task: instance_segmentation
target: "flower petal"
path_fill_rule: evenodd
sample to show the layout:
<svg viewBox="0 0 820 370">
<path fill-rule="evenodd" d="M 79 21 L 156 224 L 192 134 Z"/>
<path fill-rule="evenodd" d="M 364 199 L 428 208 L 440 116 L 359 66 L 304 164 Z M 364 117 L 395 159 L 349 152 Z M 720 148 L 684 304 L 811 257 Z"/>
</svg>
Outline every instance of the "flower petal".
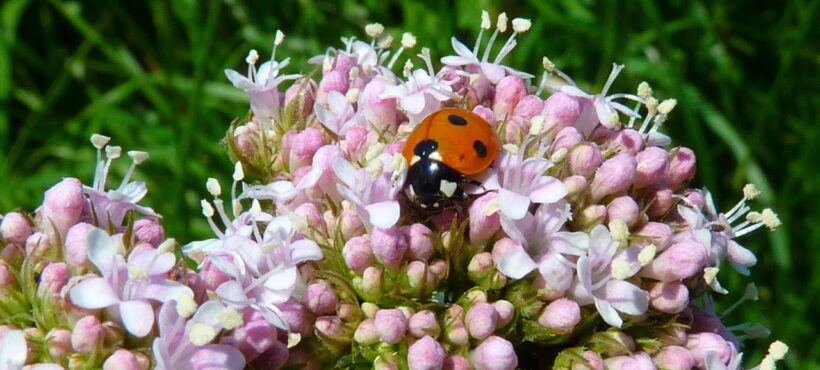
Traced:
<svg viewBox="0 0 820 370">
<path fill-rule="evenodd" d="M 237 305 L 244 306 L 248 304 L 248 298 L 246 295 L 242 286 L 238 281 L 231 280 L 223 283 L 218 286 L 216 290 L 216 294 L 225 302 Z"/>
<path fill-rule="evenodd" d="M 591 268 L 588 256 L 584 255 L 579 258 L 577 262 L 577 274 L 579 285 L 583 287 L 587 292 L 591 294 L 592 281 Z"/>
<path fill-rule="evenodd" d="M 497 268 L 503 274 L 511 278 L 518 279 L 522 278 L 537 268 L 535 261 L 529 256 L 522 246 L 518 245 L 500 257 Z"/>
<path fill-rule="evenodd" d="M 220 313 L 226 308 L 221 302 L 214 300 L 210 300 L 199 306 L 196 312 L 189 322 L 199 323 L 203 323 L 215 328 L 219 327 L 219 319 Z"/>
<path fill-rule="evenodd" d="M 594 301 L 596 308 L 605 322 L 614 327 L 620 328 L 622 326 L 623 322 L 618 313 L 609 303 L 601 299 L 595 298 Z"/>
<path fill-rule="evenodd" d="M 212 370 L 216 369 L 229 370 L 242 370 L 245 366 L 246 362 L 244 357 L 240 351 L 235 347 L 223 344 L 210 344 L 199 347 L 191 356 L 186 358 L 185 360 L 192 370 Z"/>
<path fill-rule="evenodd" d="M 640 315 L 646 312 L 649 302 L 649 298 L 647 293 L 633 284 L 626 281 L 613 279 L 606 283 L 602 298 L 610 303 L 616 310 L 631 315 Z"/>
<path fill-rule="evenodd" d="M 398 201 L 384 201 L 367 205 L 365 208 L 368 213 L 370 223 L 375 226 L 384 229 L 390 228 L 396 224 L 400 216 L 400 207 Z"/>
<path fill-rule="evenodd" d="M 5 333 L 0 344 L 0 369 L 22 369 L 23 365 L 25 365 L 26 359 L 28 353 L 26 340 L 23 332 L 19 330 L 12 330 Z"/>
<path fill-rule="evenodd" d="M 87 237 L 88 249 L 88 258 L 97 268 L 103 276 L 107 276 L 114 267 L 115 261 L 115 257 L 119 252 L 112 237 L 107 233 L 101 229 L 96 227 L 88 231 Z"/>
<path fill-rule="evenodd" d="M 224 71 L 227 77 L 236 88 L 241 89 L 247 92 L 249 90 L 255 86 L 249 81 L 247 77 L 234 70 L 226 69 Z"/>
<path fill-rule="evenodd" d="M 455 37 L 451 37 L 451 44 L 455 52 L 460 56 L 467 59 L 473 59 L 477 62 L 477 59 L 470 49 Z M 445 62 L 442 60 L 443 64 Z"/>
<path fill-rule="evenodd" d="M 406 111 L 411 114 L 419 114 L 424 108 L 426 100 L 424 92 L 418 92 L 407 95 L 401 99 L 400 104 L 402 108 Z"/>
<path fill-rule="evenodd" d="M 748 267 L 754 266 L 757 262 L 757 259 L 753 252 L 737 243 L 733 240 L 729 240 L 727 251 L 727 256 L 731 264 L 736 271 L 747 276 L 750 274 Z"/>
<path fill-rule="evenodd" d="M 551 288 L 561 291 L 566 291 L 570 286 L 573 279 L 572 269 L 562 262 L 560 257 L 556 253 L 552 252 L 542 257 L 538 264 L 538 270 L 544 279 Z"/>
<path fill-rule="evenodd" d="M 296 264 L 306 261 L 320 260 L 323 258 L 322 251 L 316 243 L 307 239 L 302 239 L 293 242 L 290 247 L 291 253 L 291 263 Z"/>
<path fill-rule="evenodd" d="M 531 203 L 530 198 L 524 195 L 507 190 L 508 189 L 499 189 L 499 196 L 498 198 L 501 214 L 514 220 L 518 220 L 523 218 L 527 212 Z"/>
<path fill-rule="evenodd" d="M 177 299 L 182 294 L 193 296 L 193 291 L 188 287 L 180 283 L 170 280 L 160 280 L 150 284 L 146 287 L 144 289 L 138 297 L 141 298 L 152 299 L 161 302 L 165 302 L 172 299 Z"/>
<path fill-rule="evenodd" d="M 107 307 L 117 303 L 120 301 L 118 294 L 111 286 L 106 279 L 98 277 L 93 277 L 84 279 L 70 290 L 70 298 L 73 304 L 80 307 L 88 309 L 97 309 Z"/>
<path fill-rule="evenodd" d="M 564 198 L 568 193 L 568 188 L 558 179 L 548 176 L 543 176 L 537 180 L 536 185 L 530 190 L 530 199 L 536 203 L 554 203 Z"/>
<path fill-rule="evenodd" d="M 151 331 L 154 321 L 154 314 L 152 306 L 148 302 L 140 300 L 134 300 L 132 301 L 124 301 L 119 304 L 119 310 L 123 323 L 124 328 L 130 333 L 138 337 L 144 337 Z"/>
</svg>

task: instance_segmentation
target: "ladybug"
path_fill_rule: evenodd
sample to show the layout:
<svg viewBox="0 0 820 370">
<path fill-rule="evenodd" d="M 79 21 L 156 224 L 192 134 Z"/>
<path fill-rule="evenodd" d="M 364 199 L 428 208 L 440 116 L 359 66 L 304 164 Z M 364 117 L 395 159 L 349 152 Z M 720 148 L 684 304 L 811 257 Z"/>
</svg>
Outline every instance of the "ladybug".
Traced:
<svg viewBox="0 0 820 370">
<path fill-rule="evenodd" d="M 469 181 L 468 176 L 478 174 L 490 166 L 501 150 L 500 140 L 490 124 L 475 113 L 460 108 L 445 108 L 430 114 L 421 123 L 409 136 L 401 152 L 409 165 L 405 186 L 411 201 L 418 207 L 427 212 L 439 212 L 453 198 L 466 198 L 466 194 L 458 185 Z"/>
</svg>

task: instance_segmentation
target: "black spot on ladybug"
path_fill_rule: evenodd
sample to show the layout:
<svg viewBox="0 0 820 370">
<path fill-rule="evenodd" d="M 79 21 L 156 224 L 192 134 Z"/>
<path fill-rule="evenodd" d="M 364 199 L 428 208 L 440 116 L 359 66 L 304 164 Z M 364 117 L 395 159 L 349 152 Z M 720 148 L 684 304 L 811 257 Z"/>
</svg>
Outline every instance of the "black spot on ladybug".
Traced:
<svg viewBox="0 0 820 370">
<path fill-rule="evenodd" d="M 485 144 L 481 141 L 477 140 L 473 142 L 473 147 L 479 157 L 484 158 L 487 156 L 487 148 Z"/>
<path fill-rule="evenodd" d="M 438 149 L 438 143 L 434 140 L 428 139 L 420 142 L 414 147 L 414 154 L 422 158 L 426 158 L 427 157 Z"/>
<path fill-rule="evenodd" d="M 454 114 L 450 114 L 449 116 L 448 114 L 448 119 L 451 124 L 459 126 L 463 126 L 467 125 L 467 120 L 460 116 Z"/>
</svg>

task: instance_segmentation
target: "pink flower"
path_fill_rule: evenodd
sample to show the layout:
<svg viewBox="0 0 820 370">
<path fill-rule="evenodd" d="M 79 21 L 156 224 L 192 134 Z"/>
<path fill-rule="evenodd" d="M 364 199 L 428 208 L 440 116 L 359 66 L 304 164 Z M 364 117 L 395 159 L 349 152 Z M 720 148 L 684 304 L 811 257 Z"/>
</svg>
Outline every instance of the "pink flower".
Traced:
<svg viewBox="0 0 820 370">
<path fill-rule="evenodd" d="M 282 97 L 278 87 L 282 82 L 299 78 L 301 75 L 279 75 L 280 71 L 289 64 L 289 57 L 281 61 L 275 61 L 276 50 L 283 40 L 277 34 L 277 39 L 274 44 L 273 52 L 269 61 L 261 64 L 258 70 L 255 65 L 260 56 L 255 50 L 251 50 L 245 60 L 248 64 L 247 77 L 234 70 L 225 69 L 225 73 L 227 77 L 235 87 L 248 93 L 250 100 L 250 105 L 255 117 L 260 122 L 267 124 L 263 127 L 268 127 L 271 119 L 279 119 Z"/>
<path fill-rule="evenodd" d="M 678 346 L 669 346 L 661 349 L 658 353 L 654 355 L 653 360 L 654 364 L 660 368 L 671 370 L 688 370 L 694 367 L 695 361 L 688 349 Z"/>
<path fill-rule="evenodd" d="M 657 370 L 649 355 L 644 352 L 639 352 L 632 355 L 611 357 L 604 360 L 605 365 L 607 370 Z"/>
<path fill-rule="evenodd" d="M 682 312 L 689 303 L 689 291 L 687 287 L 680 282 L 675 281 L 666 283 L 662 282 L 655 283 L 650 286 L 649 293 L 652 307 L 658 311 L 670 314 L 676 314 Z"/>
<path fill-rule="evenodd" d="M 574 126 L 575 123 L 581 115 L 583 108 L 582 100 L 574 96 L 559 92 L 556 92 L 548 97 L 544 103 L 541 114 L 545 119 L 545 128 L 559 132 L 557 137 L 561 137 L 561 132 L 573 132 L 577 136 L 579 141 L 583 138 Z M 566 147 L 557 144 L 559 141 L 556 137 L 556 143 L 553 144 L 553 150 L 557 150 L 556 144 L 559 147 Z"/>
<path fill-rule="evenodd" d="M 41 216 L 45 223 L 45 230 L 53 230 L 63 236 L 65 236 L 68 229 L 78 221 L 86 206 L 87 202 L 83 194 L 83 186 L 79 180 L 75 178 L 66 178 L 45 192 L 43 205 L 40 211 Z"/>
<path fill-rule="evenodd" d="M 103 329 L 100 322 L 96 317 L 90 315 L 84 317 L 75 323 L 71 336 L 71 344 L 74 350 L 81 353 L 90 354 L 97 350 L 98 346 L 102 343 L 103 333 Z"/>
<path fill-rule="evenodd" d="M 397 123 L 397 100 L 394 98 L 380 97 L 387 89 L 396 86 L 394 81 L 383 76 L 375 76 L 363 89 L 359 98 L 359 106 L 363 113 L 366 121 L 372 123 L 380 131 L 390 131 L 394 130 Z"/>
<path fill-rule="evenodd" d="M 594 304 L 603 319 L 611 326 L 621 327 L 623 321 L 617 312 L 622 312 L 629 315 L 641 315 L 647 310 L 649 303 L 649 297 L 647 293 L 631 283 L 624 280 L 638 273 L 641 267 L 638 261 L 639 247 L 630 247 L 618 253 L 618 243 L 613 240 L 609 230 L 600 224 L 591 231 L 588 254 L 580 257 L 577 263 L 577 277 L 568 293 L 577 302 L 581 305 Z"/>
<path fill-rule="evenodd" d="M 642 275 L 665 282 L 677 281 L 685 279 L 695 275 L 698 271 L 702 270 L 707 260 L 706 250 L 700 244 L 693 240 L 685 240 L 674 244 L 662 252 L 643 269 L 641 273 Z"/>
<path fill-rule="evenodd" d="M 617 194 L 626 191 L 632 184 L 635 178 L 636 174 L 637 163 L 634 157 L 628 154 L 620 154 L 605 161 L 597 170 L 591 183 L 591 197 L 593 201 L 597 201 L 608 195 Z"/>
<path fill-rule="evenodd" d="M 497 268 L 503 274 L 511 278 L 520 279 L 533 270 L 537 269 L 550 287 L 558 292 L 562 292 L 568 289 L 572 281 L 574 263 L 566 257 L 583 255 L 588 241 L 587 235 L 581 232 L 573 232 L 561 231 L 564 225 L 570 216 L 569 205 L 563 201 L 550 204 L 544 204 L 539 207 L 534 215 L 528 213 L 518 221 L 513 221 L 503 217 L 501 223 L 508 236 L 517 243 L 508 251 L 501 255 L 497 262 Z"/>
<path fill-rule="evenodd" d="M 225 327 L 219 322 L 225 307 L 216 301 L 208 301 L 196 310 L 191 318 L 188 307 L 182 306 L 176 300 L 170 300 L 161 306 L 158 316 L 159 337 L 153 340 L 152 350 L 157 370 L 170 370 L 183 369 L 200 370 L 215 369 L 240 370 L 244 368 L 246 362 L 242 353 L 235 347 L 224 344 L 215 344 L 211 343 Z M 180 312 L 187 315 L 181 317 Z"/>
<path fill-rule="evenodd" d="M 416 313 L 411 316 L 408 323 L 409 331 L 411 334 L 419 338 L 427 336 L 438 337 L 441 331 L 441 329 L 437 322 L 435 314 L 429 310 L 423 310 Z"/>
<path fill-rule="evenodd" d="M 110 308 L 112 312 L 121 319 L 126 330 L 137 337 L 143 337 L 149 333 L 154 324 L 154 313 L 151 301 L 164 302 L 178 297 L 182 294 L 193 296 L 191 289 L 167 278 L 168 272 L 173 269 L 176 263 L 176 258 L 173 253 L 149 249 L 134 250 L 128 257 L 127 263 L 123 257 L 121 247 L 106 233 L 100 229 L 94 228 L 88 234 L 89 250 L 89 259 L 103 276 L 86 278 L 70 290 L 70 297 L 74 305 L 88 309 Z"/>
<path fill-rule="evenodd" d="M 319 281 L 312 283 L 306 287 L 303 297 L 303 301 L 307 308 L 317 315 L 325 315 L 332 314 L 336 311 L 336 307 L 338 300 L 335 292 L 330 284 L 323 280 L 319 280 Z"/>
<path fill-rule="evenodd" d="M 476 245 L 483 245 L 499 230 L 501 225 L 500 220 L 500 214 L 494 208 L 498 201 L 498 193 L 494 192 L 488 192 L 473 201 L 468 210 L 469 218 L 469 235 L 471 244 Z"/>
<path fill-rule="evenodd" d="M 407 242 L 397 228 L 382 229 L 377 227 L 371 231 L 370 240 L 373 253 L 377 260 L 385 266 L 394 270 L 399 268 L 407 249 Z"/>
<path fill-rule="evenodd" d="M 493 110 L 496 119 L 502 121 L 511 115 L 521 99 L 527 95 L 527 89 L 521 77 L 514 75 L 508 75 L 501 79 L 496 86 L 496 93 L 493 102 Z"/>
<path fill-rule="evenodd" d="M 348 267 L 355 272 L 363 272 L 365 268 L 369 267 L 373 261 L 373 252 L 368 237 L 364 236 L 357 236 L 348 240 L 343 247 L 342 254 Z"/>
<path fill-rule="evenodd" d="M 131 351 L 124 349 L 119 349 L 109 356 L 103 364 L 103 370 L 145 370 L 146 368 L 142 366 L 137 357 Z"/>
<path fill-rule="evenodd" d="M 567 189 L 560 180 L 543 174 L 551 167 L 552 163 L 540 156 L 525 158 L 524 152 L 527 145 L 525 143 L 516 155 L 504 150 L 496 161 L 498 170 L 485 181 L 484 187 L 489 190 L 498 190 L 498 201 L 501 215 L 513 220 L 519 220 L 524 217 L 531 203 L 548 204 L 557 202 L 567 194 Z"/>
<path fill-rule="evenodd" d="M 732 345 L 730 344 L 718 334 L 710 333 L 697 333 L 688 335 L 685 346 L 690 352 L 695 361 L 697 367 L 706 369 L 707 357 L 710 353 L 717 358 L 721 364 L 727 364 L 732 359 L 733 351 Z"/>
<path fill-rule="evenodd" d="M 411 126 L 415 126 L 431 113 L 441 108 L 442 102 L 452 99 L 455 95 L 451 86 L 452 82 L 445 80 L 432 69 L 432 63 L 430 59 L 429 50 L 425 48 L 419 56 L 426 62 L 428 69 L 405 70 L 404 75 L 407 81 L 395 86 L 386 86 L 379 98 L 384 99 L 394 98 L 398 100 L 398 105 L 407 116 Z"/>
<path fill-rule="evenodd" d="M 432 232 L 426 225 L 419 223 L 415 223 L 401 229 L 403 235 L 407 241 L 408 248 L 407 251 L 407 256 L 415 260 L 427 261 L 432 256 L 434 251 L 433 241 L 431 239 Z"/>
<path fill-rule="evenodd" d="M 374 177 L 365 170 L 354 167 L 350 162 L 338 157 L 333 159 L 332 166 L 335 173 L 341 182 L 337 186 L 338 192 L 347 200 L 354 204 L 362 221 L 368 229 L 375 227 L 386 229 L 395 225 L 400 215 L 400 209 L 397 196 L 403 185 L 406 172 L 396 172 L 395 175 L 389 172 L 383 172 Z"/>
</svg>

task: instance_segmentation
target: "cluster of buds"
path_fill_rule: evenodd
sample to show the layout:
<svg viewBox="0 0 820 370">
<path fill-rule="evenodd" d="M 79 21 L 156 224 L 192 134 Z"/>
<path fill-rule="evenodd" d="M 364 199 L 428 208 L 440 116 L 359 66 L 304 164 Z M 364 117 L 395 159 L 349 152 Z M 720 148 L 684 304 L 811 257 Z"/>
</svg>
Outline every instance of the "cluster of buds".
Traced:
<svg viewBox="0 0 820 370">
<path fill-rule="evenodd" d="M 728 293 L 717 280 L 718 270 L 727 265 L 743 275 L 757 262 L 754 254 L 734 240 L 761 227 L 776 228 L 780 222 L 772 210 L 753 211 L 748 203 L 760 194 L 753 185 L 744 186 L 742 199 L 727 212 L 718 212 L 708 190 L 688 188 L 696 170 L 696 155 L 686 147 L 673 147 L 660 130 L 677 103 L 674 99 L 657 99 L 648 83 L 640 83 L 635 94 L 609 92 L 623 67 L 616 64 L 600 93 L 586 93 L 546 57 L 541 79 L 501 64 L 532 23 L 500 13 L 494 25 L 487 12 L 482 12 L 480 33 L 472 49 L 453 38 L 454 55 L 441 57 L 438 70 L 429 49 L 421 48 L 415 57 L 416 37 L 405 32 L 397 49 L 381 24 L 366 26 L 369 42 L 344 37 L 344 47 L 310 59 L 321 68 L 321 77 L 279 74 L 289 63 L 275 58 L 285 35 L 277 31 L 271 59 L 257 66 L 260 56 L 254 49 L 247 55 L 247 75 L 227 69 L 228 80 L 249 95 L 250 114 L 230 127 L 226 140 L 235 167 L 229 193 L 213 178 L 205 184 L 210 196 L 200 204 L 215 238 L 187 243 L 177 251 L 174 239 L 166 239 L 157 214 L 137 204 L 146 193 L 144 184 L 130 181 L 133 165 L 117 190 L 104 190 L 110 164 L 122 151 L 97 134 L 91 139 L 99 153 L 95 179 L 90 187 L 68 178 L 47 192 L 42 206 L 32 215 L 6 213 L 1 226 L 3 245 L 0 284 L 2 319 L 0 364 L 117 369 L 307 368 L 448 369 L 509 370 L 520 368 L 593 369 L 740 369 L 740 341 L 769 334 L 759 325 L 724 326 L 711 304 L 711 295 Z M 428 115 L 448 106 L 471 110 L 494 128 L 504 148 L 489 168 L 463 184 L 468 199 L 433 215 L 419 211 L 404 191 L 408 165 L 401 152 L 409 134 Z M 786 354 L 786 346 L 775 341 L 759 369 L 770 369 Z M 738 303 L 758 298 L 752 284 Z M 148 157 L 145 153 L 129 152 L 136 166 Z M 493 57 L 494 43 L 509 34 Z"/>
</svg>

